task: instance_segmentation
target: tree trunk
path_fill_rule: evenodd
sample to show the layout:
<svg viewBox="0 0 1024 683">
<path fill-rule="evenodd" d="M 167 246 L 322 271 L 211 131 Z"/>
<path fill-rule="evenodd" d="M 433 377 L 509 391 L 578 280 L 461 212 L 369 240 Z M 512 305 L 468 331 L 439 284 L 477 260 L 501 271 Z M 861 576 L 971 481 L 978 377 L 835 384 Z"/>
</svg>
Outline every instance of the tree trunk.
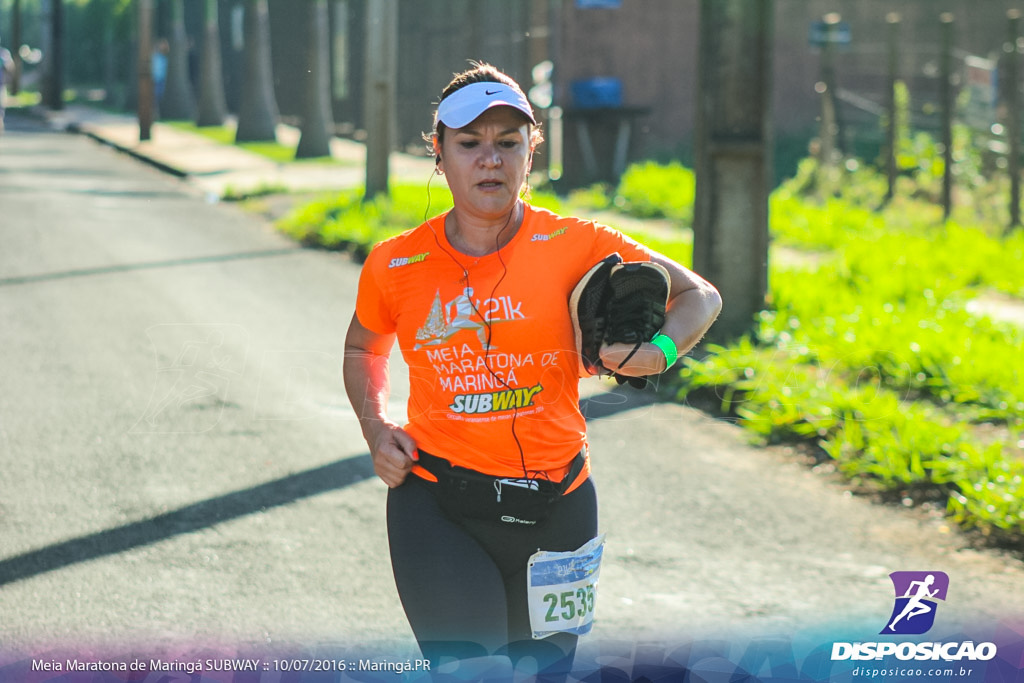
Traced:
<svg viewBox="0 0 1024 683">
<path fill-rule="evenodd" d="M 194 119 L 195 113 L 195 100 L 189 76 L 188 60 L 189 46 L 184 20 L 184 0 L 171 0 L 171 22 L 170 49 L 168 60 L 166 88 L 160 103 L 161 118 L 176 120 Z"/>
<path fill-rule="evenodd" d="M 274 92 L 270 44 L 270 32 L 267 0 L 252 0 L 245 5 L 244 27 L 245 41 L 245 70 L 242 97 L 238 118 L 236 142 L 255 141 L 276 141 L 276 126 L 279 115 Z"/>
<path fill-rule="evenodd" d="M 333 122 L 330 104 L 328 21 L 328 11 L 326 0 L 310 0 L 307 10 L 309 15 L 308 56 L 304 105 L 300 139 L 296 153 L 296 158 L 305 158 L 330 156 L 330 142 L 333 132 Z"/>
<path fill-rule="evenodd" d="M 221 126 L 224 122 L 227 111 L 223 79 L 218 16 L 218 0 L 204 0 L 204 29 L 200 68 L 200 93 L 198 109 L 197 126 Z"/>
<path fill-rule="evenodd" d="M 8 88 L 11 95 L 17 95 L 20 91 L 20 82 L 23 65 L 20 53 L 20 49 L 22 41 L 22 19 L 21 0 L 14 0 L 12 11 L 12 56 L 14 63 L 14 72 Z"/>
<path fill-rule="evenodd" d="M 724 301 L 723 313 L 708 338 L 719 340 L 733 340 L 753 330 L 757 313 L 765 307 L 767 288 L 768 242 L 768 204 L 771 144 L 772 0 L 701 0 L 698 60 L 698 102 L 696 143 L 697 197 L 694 210 L 694 269 L 718 288 Z"/>
<path fill-rule="evenodd" d="M 48 29 L 49 35 L 49 53 L 46 57 L 47 61 L 47 68 L 43 101 L 45 105 L 54 110 L 64 110 L 63 96 L 64 82 L 63 46 L 64 37 L 63 0 L 51 0 Z"/>
<path fill-rule="evenodd" d="M 116 57 L 115 53 L 116 47 L 114 31 L 114 23 L 112 19 L 104 24 L 102 42 L 103 66 L 102 72 L 105 95 L 105 103 L 118 107 L 123 97 L 117 90 Z"/>
<path fill-rule="evenodd" d="M 370 0 L 367 4 L 367 26 L 364 92 L 367 161 L 366 166 L 366 183 L 364 200 L 369 200 L 378 194 L 388 194 L 389 158 L 394 138 L 395 104 L 397 73 L 397 46 L 398 0 Z"/>
</svg>

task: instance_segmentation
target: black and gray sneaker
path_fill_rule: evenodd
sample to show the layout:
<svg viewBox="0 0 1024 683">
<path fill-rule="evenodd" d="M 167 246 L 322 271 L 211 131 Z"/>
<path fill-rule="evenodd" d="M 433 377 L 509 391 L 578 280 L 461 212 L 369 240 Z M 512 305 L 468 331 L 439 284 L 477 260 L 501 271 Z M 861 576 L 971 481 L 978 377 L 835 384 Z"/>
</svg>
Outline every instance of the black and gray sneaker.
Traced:
<svg viewBox="0 0 1024 683">
<path fill-rule="evenodd" d="M 609 278 L 613 268 L 622 262 L 621 256 L 616 252 L 603 259 L 586 273 L 576 285 L 571 295 L 569 305 L 574 328 L 580 364 L 579 373 L 582 377 L 609 373 L 601 362 L 599 352 L 605 336 L 607 306 L 610 293 Z"/>
</svg>

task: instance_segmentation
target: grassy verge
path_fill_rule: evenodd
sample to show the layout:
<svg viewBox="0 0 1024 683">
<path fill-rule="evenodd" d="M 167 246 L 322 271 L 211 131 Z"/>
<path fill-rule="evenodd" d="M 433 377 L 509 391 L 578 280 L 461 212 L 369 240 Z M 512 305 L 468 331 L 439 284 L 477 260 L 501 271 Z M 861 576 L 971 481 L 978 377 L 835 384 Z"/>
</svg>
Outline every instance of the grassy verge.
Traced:
<svg viewBox="0 0 1024 683">
<path fill-rule="evenodd" d="M 352 252 L 357 258 L 362 258 L 374 244 L 420 224 L 427 218 L 440 214 L 452 206 L 452 195 L 446 186 L 434 186 L 429 189 L 421 185 L 397 185 L 392 187 L 389 196 L 382 195 L 368 202 L 363 202 L 364 192 L 362 188 L 335 193 L 302 205 L 280 220 L 277 225 L 281 231 L 307 246 Z M 533 205 L 557 210 L 561 209 L 562 203 L 558 196 L 538 191 L 530 198 Z"/>
<path fill-rule="evenodd" d="M 276 224 L 280 230 L 306 246 L 351 252 L 361 261 L 373 245 L 423 222 L 428 194 L 423 186 L 398 185 L 391 188 L 391 195 L 378 197 L 368 202 L 363 202 L 364 192 L 363 188 L 331 194 L 298 207 Z M 430 193 L 431 203 L 436 205 L 437 211 L 428 209 L 433 216 L 451 205 L 451 196 L 446 188 L 431 188 Z"/>
<path fill-rule="evenodd" d="M 982 292 L 996 291 L 1024 297 L 1024 233 L 1005 236 L 992 224 L 939 223 L 933 206 L 906 196 L 878 211 L 881 196 L 858 187 L 849 195 L 815 201 L 784 185 L 770 200 L 774 242 L 827 255 L 814 270 L 772 268 L 771 308 L 762 313 L 756 334 L 731 345 L 712 347 L 704 359 L 687 358 L 680 373 L 675 398 L 712 398 L 721 412 L 734 417 L 761 442 L 803 441 L 815 445 L 845 475 L 862 486 L 900 500 L 943 505 L 955 521 L 1002 545 L 1024 549 L 1024 365 L 1024 336 L 1021 329 L 969 313 L 967 303 Z"/>
<path fill-rule="evenodd" d="M 182 131 L 203 136 L 219 144 L 233 145 L 250 152 L 257 154 L 277 163 L 342 163 L 332 158 L 326 157 L 307 159 L 295 159 L 295 148 L 275 142 L 249 142 L 235 143 L 235 130 L 227 126 L 207 126 L 199 127 L 188 121 L 162 121 L 161 123 Z"/>
<path fill-rule="evenodd" d="M 6 106 L 11 109 L 28 108 L 40 104 L 42 98 L 40 93 L 36 91 L 30 91 L 22 90 L 15 96 L 7 95 Z"/>
</svg>

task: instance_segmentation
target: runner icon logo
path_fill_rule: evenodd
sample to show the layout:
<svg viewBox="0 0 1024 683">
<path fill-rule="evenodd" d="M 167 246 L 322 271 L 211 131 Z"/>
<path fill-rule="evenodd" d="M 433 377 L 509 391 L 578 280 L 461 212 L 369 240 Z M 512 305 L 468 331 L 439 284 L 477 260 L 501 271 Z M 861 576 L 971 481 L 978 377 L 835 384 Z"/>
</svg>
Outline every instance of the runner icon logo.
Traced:
<svg viewBox="0 0 1024 683">
<path fill-rule="evenodd" d="M 891 634 L 912 635 L 923 634 L 932 628 L 935 619 L 938 601 L 946 599 L 949 583 L 949 575 L 939 571 L 901 571 L 891 573 L 890 578 L 893 582 L 895 593 L 895 601 L 893 610 L 881 634 Z"/>
</svg>

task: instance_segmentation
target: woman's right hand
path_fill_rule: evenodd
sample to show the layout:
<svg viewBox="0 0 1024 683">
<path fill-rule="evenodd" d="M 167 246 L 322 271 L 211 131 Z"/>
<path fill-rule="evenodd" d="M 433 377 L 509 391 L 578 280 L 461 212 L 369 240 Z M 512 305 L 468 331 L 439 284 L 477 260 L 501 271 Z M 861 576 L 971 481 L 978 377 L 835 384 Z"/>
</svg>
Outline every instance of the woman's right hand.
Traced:
<svg viewBox="0 0 1024 683">
<path fill-rule="evenodd" d="M 400 486 L 405 480 L 418 458 L 418 453 L 414 439 L 398 425 L 389 421 L 382 421 L 374 434 L 368 441 L 375 472 L 390 489 Z"/>
<path fill-rule="evenodd" d="M 346 392 L 360 423 L 361 430 L 370 450 L 375 472 L 391 489 L 403 483 L 418 456 L 414 439 L 403 429 L 387 417 L 389 389 L 389 355 L 395 340 L 395 334 L 380 334 L 366 328 L 360 323 L 357 316 L 353 315 L 346 338 L 343 371 Z"/>
</svg>

